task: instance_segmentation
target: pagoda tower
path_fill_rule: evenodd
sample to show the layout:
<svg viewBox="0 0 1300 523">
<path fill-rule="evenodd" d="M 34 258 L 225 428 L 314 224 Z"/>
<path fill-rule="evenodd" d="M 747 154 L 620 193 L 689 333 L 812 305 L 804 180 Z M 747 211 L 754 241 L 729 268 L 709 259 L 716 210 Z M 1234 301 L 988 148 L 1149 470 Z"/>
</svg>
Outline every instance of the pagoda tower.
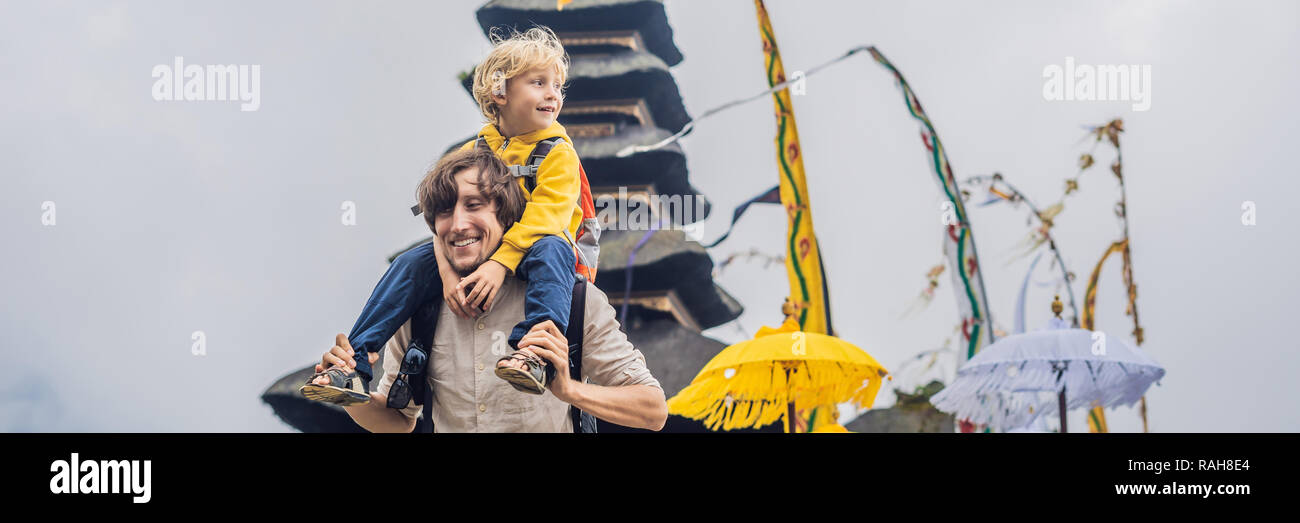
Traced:
<svg viewBox="0 0 1300 523">
<path fill-rule="evenodd" d="M 559 121 L 570 134 L 589 180 L 602 228 L 596 286 L 607 294 L 631 343 L 644 354 L 653 375 L 660 381 L 668 398 L 680 391 L 725 344 L 701 335 L 701 331 L 735 320 L 744 308 L 712 280 L 713 261 L 705 249 L 688 235 L 688 227 L 707 218 L 711 205 L 690 183 L 684 150 L 677 144 L 620 158 L 616 153 L 629 146 L 655 143 L 679 131 L 690 120 L 670 68 L 684 59 L 675 44 L 661 0 L 575 0 L 557 11 L 555 0 L 491 0 L 477 11 L 477 20 L 485 36 L 495 30 L 504 34 L 538 25 L 551 28 L 561 40 L 570 58 L 568 85 Z M 262 396 L 286 422 L 304 431 L 338 431 L 359 430 L 341 410 L 298 397 L 296 387 L 312 373 L 310 366 L 283 377 Z M 701 423 L 671 415 L 664 432 L 705 432 Z M 632 429 L 599 421 L 598 432 L 626 432 Z M 459 74 L 464 89 L 470 93 L 473 70 Z M 447 148 L 449 152 L 474 137 L 468 136 Z M 416 430 L 428 430 L 422 419 Z M 427 237 L 406 248 L 430 241 Z"/>
<path fill-rule="evenodd" d="M 697 372 L 726 345 L 701 335 L 701 331 L 734 320 L 743 310 L 739 303 L 712 280 L 713 261 L 701 245 L 690 239 L 683 227 L 705 220 L 710 210 L 710 203 L 689 181 L 686 158 L 679 144 L 619 158 L 617 152 L 627 147 L 655 143 L 681 130 L 690 119 L 670 68 L 683 60 L 661 1 L 575 0 L 557 11 L 555 2 L 547 0 L 492 0 L 477 11 L 477 18 L 484 35 L 523 31 L 535 25 L 547 26 L 557 34 L 570 57 L 568 86 L 559 120 L 569 133 L 589 179 L 602 226 L 600 259 L 596 285 L 608 295 L 632 344 L 645 355 L 649 367 L 670 397 L 687 385 Z M 672 416 L 665 430 L 704 430 L 698 423 Z M 598 428 L 602 433 L 632 430 L 601 421 Z M 473 77 L 471 70 L 460 77 L 468 93 Z M 636 220 L 637 212 L 650 219 Z"/>
</svg>

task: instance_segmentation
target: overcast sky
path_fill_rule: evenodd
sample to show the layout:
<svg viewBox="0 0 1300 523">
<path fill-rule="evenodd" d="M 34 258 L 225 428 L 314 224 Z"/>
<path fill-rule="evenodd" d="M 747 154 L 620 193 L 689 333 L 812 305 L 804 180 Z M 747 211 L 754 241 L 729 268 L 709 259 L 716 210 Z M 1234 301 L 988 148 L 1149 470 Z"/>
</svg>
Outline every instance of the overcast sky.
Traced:
<svg viewBox="0 0 1300 523">
<path fill-rule="evenodd" d="M 291 431 L 257 398 L 276 378 L 313 361 L 348 329 L 393 252 L 429 233 L 407 210 L 422 172 L 446 147 L 479 127 L 479 112 L 455 80 L 490 49 L 472 14 L 480 2 L 245 2 L 0 2 L 0 175 L 0 232 L 8 249 L 0 264 L 0 341 L 11 376 L 0 385 L 0 431 Z M 1152 431 L 1298 431 L 1300 412 L 1291 382 L 1300 370 L 1294 326 L 1300 287 L 1293 266 L 1297 251 L 1284 225 L 1296 222 L 1297 175 L 1286 151 L 1300 140 L 1297 112 L 1300 6 L 1294 2 L 800 2 L 768 2 L 787 71 L 807 69 L 857 45 L 874 44 L 904 72 L 936 126 L 958 177 L 1000 172 L 1043 207 L 1057 201 L 1081 151 L 1084 126 L 1122 117 L 1134 273 L 1147 350 L 1169 373 L 1148 395 Z M 807 79 L 807 95 L 794 98 L 817 233 L 827 267 L 837 332 L 893 370 L 919 351 L 940 347 L 958 320 L 948 273 L 927 310 L 900 319 L 940 257 L 939 197 L 913 122 L 890 75 L 862 54 Z M 691 114 L 766 87 L 753 3 L 746 1 L 670 2 L 666 11 L 685 60 L 673 71 Z M 703 237 L 720 236 L 735 205 L 776 183 L 772 102 L 763 99 L 706 120 L 684 142 L 692 182 L 715 203 Z M 1083 177 L 1054 228 L 1082 306 L 1084 281 L 1107 246 L 1121 236 L 1112 208 L 1119 195 L 1108 146 L 1096 149 L 1099 165 Z M 1010 260 L 1027 230 L 1025 211 L 995 205 L 970 210 L 994 319 L 1011 330 L 1016 294 L 1030 259 Z M 179 55 L 189 64 L 260 65 L 260 108 L 244 113 L 237 102 L 155 101 L 151 71 Z M 1135 112 L 1129 102 L 1045 101 L 1043 67 L 1064 64 L 1067 56 L 1079 64 L 1139 64 L 1151 66 L 1150 110 Z M 730 265 L 717 280 L 747 307 L 742 318 L 705 333 L 729 344 L 780 321 L 779 304 L 788 291 L 783 268 L 754 262 Z M 784 216 L 779 207 L 753 208 L 728 241 L 711 251 L 717 261 L 736 251 L 782 252 Z M 1131 330 L 1117 258 L 1102 272 L 1096 328 L 1126 338 Z M 1028 324 L 1038 328 L 1048 320 L 1051 288 L 1030 290 Z M 1113 432 L 1141 431 L 1136 409 L 1118 409 L 1109 416 Z M 344 201 L 356 204 L 356 226 L 341 223 Z M 1242 225 L 1242 204 L 1256 203 L 1256 225 Z M 196 330 L 205 335 L 206 356 L 191 354 Z M 43 225 L 43 202 L 54 202 L 55 224 Z M 1051 281 L 1044 261 L 1033 279 Z M 887 390 L 877 406 L 893 403 Z"/>
</svg>

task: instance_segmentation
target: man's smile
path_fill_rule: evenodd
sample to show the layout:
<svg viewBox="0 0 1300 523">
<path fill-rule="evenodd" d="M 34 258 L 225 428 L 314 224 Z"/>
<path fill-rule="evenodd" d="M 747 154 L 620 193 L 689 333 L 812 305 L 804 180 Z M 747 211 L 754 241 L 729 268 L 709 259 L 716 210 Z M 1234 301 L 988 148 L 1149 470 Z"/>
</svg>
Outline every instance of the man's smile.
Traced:
<svg viewBox="0 0 1300 523">
<path fill-rule="evenodd" d="M 480 241 L 480 238 L 476 237 L 471 237 L 469 238 L 465 238 L 458 240 L 452 242 L 452 245 L 459 248 L 468 246 L 476 243 Z"/>
</svg>

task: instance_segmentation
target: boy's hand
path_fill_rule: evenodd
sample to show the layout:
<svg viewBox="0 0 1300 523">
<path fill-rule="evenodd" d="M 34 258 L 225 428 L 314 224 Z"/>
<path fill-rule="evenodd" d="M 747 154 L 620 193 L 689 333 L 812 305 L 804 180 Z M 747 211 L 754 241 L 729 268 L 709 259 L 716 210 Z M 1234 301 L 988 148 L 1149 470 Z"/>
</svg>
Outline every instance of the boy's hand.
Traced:
<svg viewBox="0 0 1300 523">
<path fill-rule="evenodd" d="M 480 265 L 471 275 L 461 280 L 457 287 L 458 291 L 463 293 L 466 288 L 473 287 L 464 300 L 463 306 L 467 309 L 477 312 L 485 311 L 492 305 L 508 271 L 504 265 L 494 260 L 488 260 Z"/>
<path fill-rule="evenodd" d="M 472 315 L 468 312 L 467 308 L 462 305 L 465 297 L 460 285 L 461 278 L 454 272 L 443 273 L 441 277 L 443 288 L 443 300 L 454 314 L 461 318 L 468 319 L 472 319 Z"/>
<path fill-rule="evenodd" d="M 441 249 L 441 241 L 436 239 L 432 243 L 437 263 L 438 271 L 443 287 L 443 301 L 457 317 L 468 319 L 473 319 L 471 315 L 462 304 L 465 297 L 458 284 L 461 280 L 460 276 L 450 265 Z"/>
</svg>

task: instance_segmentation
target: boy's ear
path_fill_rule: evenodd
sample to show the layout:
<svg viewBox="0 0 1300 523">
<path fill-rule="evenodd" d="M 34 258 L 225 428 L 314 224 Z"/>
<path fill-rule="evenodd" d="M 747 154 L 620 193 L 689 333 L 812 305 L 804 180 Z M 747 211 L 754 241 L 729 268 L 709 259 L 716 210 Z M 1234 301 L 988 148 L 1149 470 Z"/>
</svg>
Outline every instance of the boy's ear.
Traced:
<svg viewBox="0 0 1300 523">
<path fill-rule="evenodd" d="M 505 105 L 506 101 L 506 97 L 505 96 L 508 80 L 506 80 L 501 82 L 501 88 L 492 91 L 490 94 L 492 101 L 498 105 Z"/>
</svg>

